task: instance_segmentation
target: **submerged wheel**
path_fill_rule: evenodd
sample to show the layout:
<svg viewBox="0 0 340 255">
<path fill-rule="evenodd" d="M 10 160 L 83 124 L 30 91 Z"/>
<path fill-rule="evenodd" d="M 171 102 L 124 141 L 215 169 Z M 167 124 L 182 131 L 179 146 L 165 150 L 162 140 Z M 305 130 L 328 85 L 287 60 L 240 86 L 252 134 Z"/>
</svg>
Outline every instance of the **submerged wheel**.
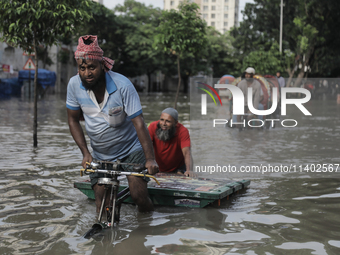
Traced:
<svg viewBox="0 0 340 255">
<path fill-rule="evenodd" d="M 120 211 L 121 205 L 120 202 L 117 206 L 117 203 L 114 210 L 112 210 L 113 208 L 112 206 L 108 206 L 105 208 L 106 212 L 106 219 L 108 223 L 111 223 L 112 219 L 112 213 L 114 213 L 114 223 L 118 223 L 120 220 Z"/>
<path fill-rule="evenodd" d="M 112 206 L 108 206 L 105 208 L 106 214 L 106 219 L 109 224 L 111 222 L 112 212 Z"/>
</svg>

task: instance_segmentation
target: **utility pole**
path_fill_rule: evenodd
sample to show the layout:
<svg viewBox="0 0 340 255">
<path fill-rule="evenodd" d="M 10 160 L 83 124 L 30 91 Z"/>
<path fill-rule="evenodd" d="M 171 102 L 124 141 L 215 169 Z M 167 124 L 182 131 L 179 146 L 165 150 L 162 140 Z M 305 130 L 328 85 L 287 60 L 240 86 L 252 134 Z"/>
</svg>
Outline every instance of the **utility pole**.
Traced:
<svg viewBox="0 0 340 255">
<path fill-rule="evenodd" d="M 281 9 L 280 14 L 280 44 L 279 42 L 280 46 L 280 53 L 282 53 L 282 39 L 283 23 L 283 0 L 281 0 L 281 4 L 280 5 Z"/>
</svg>

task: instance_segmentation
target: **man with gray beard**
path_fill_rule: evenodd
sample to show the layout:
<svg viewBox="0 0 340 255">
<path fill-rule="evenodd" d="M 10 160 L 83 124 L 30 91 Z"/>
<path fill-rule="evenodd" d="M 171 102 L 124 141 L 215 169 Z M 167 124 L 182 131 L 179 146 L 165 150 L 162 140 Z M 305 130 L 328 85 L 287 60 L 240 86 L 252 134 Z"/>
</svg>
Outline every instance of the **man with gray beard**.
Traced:
<svg viewBox="0 0 340 255">
<path fill-rule="evenodd" d="M 190 148 L 190 138 L 188 129 L 178 122 L 178 111 L 172 108 L 168 108 L 163 110 L 159 120 L 151 123 L 148 128 L 153 145 L 156 161 L 159 166 L 160 172 L 184 174 L 186 176 L 192 176 L 191 166 L 192 168 L 192 160 Z"/>
<path fill-rule="evenodd" d="M 168 141 L 173 138 L 176 132 L 176 126 L 174 125 L 168 129 L 164 129 L 164 130 L 161 128 L 159 123 L 157 123 L 156 135 L 159 140 L 164 141 Z"/>
</svg>

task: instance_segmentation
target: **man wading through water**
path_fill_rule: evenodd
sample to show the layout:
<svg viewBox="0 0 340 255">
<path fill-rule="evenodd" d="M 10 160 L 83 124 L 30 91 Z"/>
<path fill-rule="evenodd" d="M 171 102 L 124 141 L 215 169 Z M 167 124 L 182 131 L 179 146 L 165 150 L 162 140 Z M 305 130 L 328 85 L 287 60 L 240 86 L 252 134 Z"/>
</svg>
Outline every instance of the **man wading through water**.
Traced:
<svg viewBox="0 0 340 255">
<path fill-rule="evenodd" d="M 158 172 L 158 166 L 156 162 L 150 137 L 142 115 L 142 109 L 139 97 L 133 85 L 125 76 L 111 71 L 114 61 L 103 56 L 103 50 L 98 46 L 97 36 L 87 35 L 79 38 L 77 49 L 75 53 L 79 73 L 70 79 L 67 90 L 67 99 L 66 103 L 70 132 L 83 155 L 82 166 L 86 168 L 86 162 L 99 161 L 114 161 L 119 160 L 124 163 L 137 163 L 145 165 L 150 175 Z M 153 211 L 153 204 L 148 196 L 147 183 L 142 177 L 128 176 L 128 180 L 131 196 L 140 212 Z M 95 201 L 98 213 L 104 192 L 104 187 L 97 184 L 98 179 L 104 175 L 96 173 L 90 173 L 91 185 L 95 193 Z M 82 112 L 85 120 L 86 131 L 90 139 L 93 151 L 91 155 L 88 149 L 82 128 L 79 121 Z M 132 171 L 132 166 L 121 165 L 123 171 Z"/>
</svg>

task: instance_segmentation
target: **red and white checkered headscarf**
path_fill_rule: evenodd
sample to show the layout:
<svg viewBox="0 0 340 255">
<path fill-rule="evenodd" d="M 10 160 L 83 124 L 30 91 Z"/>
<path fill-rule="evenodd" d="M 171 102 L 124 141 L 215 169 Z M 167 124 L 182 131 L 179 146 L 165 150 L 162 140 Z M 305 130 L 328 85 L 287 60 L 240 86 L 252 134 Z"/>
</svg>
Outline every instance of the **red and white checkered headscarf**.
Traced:
<svg viewBox="0 0 340 255">
<path fill-rule="evenodd" d="M 89 35 L 85 35 L 87 36 L 81 36 L 78 40 L 78 44 L 77 49 L 74 55 L 76 60 L 80 59 L 93 60 L 102 60 L 104 64 L 106 72 L 112 69 L 114 62 L 115 61 L 111 59 L 106 57 L 103 57 L 103 50 L 99 47 L 98 43 L 97 36 Z"/>
</svg>

